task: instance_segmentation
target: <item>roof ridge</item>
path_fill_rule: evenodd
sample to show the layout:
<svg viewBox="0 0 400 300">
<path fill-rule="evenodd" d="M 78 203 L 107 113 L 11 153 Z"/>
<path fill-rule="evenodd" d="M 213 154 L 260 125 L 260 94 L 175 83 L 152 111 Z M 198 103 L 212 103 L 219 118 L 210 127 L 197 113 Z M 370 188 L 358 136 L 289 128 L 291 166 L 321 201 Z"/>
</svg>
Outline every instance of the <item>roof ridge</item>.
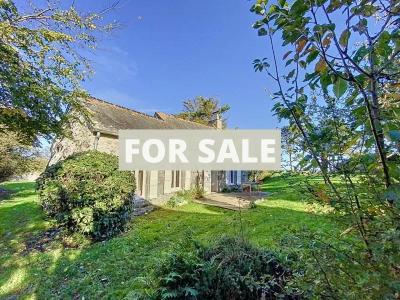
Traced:
<svg viewBox="0 0 400 300">
<path fill-rule="evenodd" d="M 181 118 L 175 115 L 162 112 L 158 112 L 156 111 L 154 115 L 150 115 L 130 108 L 125 107 L 121 105 L 117 104 L 89 95 L 90 96 L 84 99 L 88 105 L 91 101 L 93 105 L 105 104 L 111 107 L 108 109 L 114 109 L 122 110 L 127 112 L 145 117 L 149 120 L 153 120 L 160 123 L 158 124 L 166 124 L 170 123 L 169 121 L 175 120 L 182 125 L 185 123 L 189 126 L 189 123 L 195 125 L 195 129 L 199 129 L 206 128 L 215 129 L 215 127 L 192 121 Z M 157 113 L 165 115 L 167 118 L 163 119 L 156 116 Z"/>
<path fill-rule="evenodd" d="M 131 112 L 139 114 L 153 119 L 163 121 L 150 115 L 133 109 L 125 107 L 121 105 L 113 103 L 110 102 L 93 96 L 88 97 L 97 101 L 102 102 L 115 107 L 122 109 L 127 110 Z"/>
<path fill-rule="evenodd" d="M 203 126 L 211 128 L 216 128 L 212 126 L 211 125 L 207 125 L 193 121 L 185 119 L 182 118 L 177 116 L 178 115 L 164 113 L 175 118 L 176 119 L 177 119 L 190 123 Z"/>
</svg>

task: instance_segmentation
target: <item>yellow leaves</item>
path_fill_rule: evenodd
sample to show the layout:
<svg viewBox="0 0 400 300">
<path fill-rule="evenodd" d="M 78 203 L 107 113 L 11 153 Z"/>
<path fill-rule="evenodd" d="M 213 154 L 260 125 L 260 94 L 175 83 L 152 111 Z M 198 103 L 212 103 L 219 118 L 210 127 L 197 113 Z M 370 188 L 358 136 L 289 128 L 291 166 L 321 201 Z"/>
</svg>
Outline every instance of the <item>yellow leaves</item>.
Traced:
<svg viewBox="0 0 400 300">
<path fill-rule="evenodd" d="M 383 96 L 386 98 L 391 98 L 396 100 L 400 100 L 400 94 L 396 93 L 388 93 Z"/>
<path fill-rule="evenodd" d="M 400 88 L 400 83 L 398 82 L 394 82 L 396 83 L 388 83 L 387 86 L 389 87 L 396 88 Z"/>
<path fill-rule="evenodd" d="M 318 62 L 315 67 L 315 71 L 319 73 L 324 73 L 326 71 L 328 66 L 327 65 L 324 59 L 321 58 Z"/>
<path fill-rule="evenodd" d="M 13 28 L 12 27 L 8 22 L 0 22 L 0 36 L 3 41 L 7 41 L 12 39 Z"/>
<path fill-rule="evenodd" d="M 50 42 L 57 41 L 66 41 L 71 42 L 74 40 L 72 36 L 68 34 L 60 32 L 50 30 L 46 29 L 41 29 L 40 32 L 44 39 Z"/>
<path fill-rule="evenodd" d="M 330 46 L 332 38 L 332 34 L 330 32 L 322 41 L 322 46 L 326 48 L 328 48 Z"/>
<path fill-rule="evenodd" d="M 20 118 L 27 119 L 27 117 L 26 113 L 23 109 L 19 108 L 1 107 L 0 110 L 0 114 L 4 117 Z"/>
<path fill-rule="evenodd" d="M 10 22 L 0 22 L 0 33 L 4 34 L 3 33 L 3 31 L 7 30 L 11 30 L 12 28 L 12 26 L 8 23 Z"/>
<path fill-rule="evenodd" d="M 298 54 L 303 50 L 307 43 L 307 39 L 306 38 L 302 38 L 298 40 L 296 44 L 296 51 Z"/>
</svg>

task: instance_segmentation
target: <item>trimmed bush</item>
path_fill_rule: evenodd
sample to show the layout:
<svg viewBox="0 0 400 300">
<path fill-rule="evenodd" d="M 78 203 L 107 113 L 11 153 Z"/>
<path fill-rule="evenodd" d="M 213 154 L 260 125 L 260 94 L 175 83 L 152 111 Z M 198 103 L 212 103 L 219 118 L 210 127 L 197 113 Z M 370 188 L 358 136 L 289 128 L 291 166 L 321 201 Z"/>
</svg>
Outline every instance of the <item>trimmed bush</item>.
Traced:
<svg viewBox="0 0 400 300">
<path fill-rule="evenodd" d="M 298 295 L 285 293 L 285 286 L 291 275 L 290 270 L 281 264 L 277 257 L 271 252 L 257 248 L 239 238 L 226 237 L 221 239 L 211 246 L 205 247 L 195 243 L 188 249 L 187 242 L 181 246 L 183 250 L 178 249 L 167 258 L 156 271 L 156 275 L 160 280 L 156 298 L 161 299 L 279 299 L 300 299 Z"/>
<path fill-rule="evenodd" d="M 135 189 L 134 175 L 130 172 L 118 171 L 118 158 L 114 155 L 93 151 L 75 154 L 56 164 L 47 168 L 43 174 L 37 180 L 37 187 L 42 208 L 47 215 L 55 219 L 58 223 L 72 231 L 87 235 L 96 240 L 104 240 L 123 231 L 127 222 L 131 217 L 133 209 L 132 200 Z"/>
</svg>

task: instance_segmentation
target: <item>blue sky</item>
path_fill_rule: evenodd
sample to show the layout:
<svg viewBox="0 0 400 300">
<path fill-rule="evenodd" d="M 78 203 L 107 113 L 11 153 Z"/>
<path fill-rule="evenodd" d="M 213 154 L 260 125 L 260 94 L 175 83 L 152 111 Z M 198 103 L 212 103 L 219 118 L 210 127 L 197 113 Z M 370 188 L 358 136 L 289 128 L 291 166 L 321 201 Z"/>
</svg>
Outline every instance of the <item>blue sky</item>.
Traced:
<svg viewBox="0 0 400 300">
<path fill-rule="evenodd" d="M 231 107 L 229 114 L 228 125 L 232 128 L 274 128 L 280 125 L 270 111 L 273 103 L 265 90 L 266 86 L 273 91 L 272 82 L 263 74 L 253 72 L 252 63 L 254 59 L 268 56 L 269 49 L 265 38 L 260 38 L 251 26 L 257 17 L 248 11 L 252 2 L 244 0 L 205 0 L 201 1 L 187 0 L 157 0 L 151 1 L 123 0 L 119 8 L 111 13 L 108 18 L 115 18 L 123 27 L 101 41 L 98 49 L 92 58 L 95 74 L 91 80 L 84 83 L 84 87 L 93 95 L 102 99 L 151 114 L 156 110 L 172 113 L 181 112 L 183 100 L 200 95 L 216 97 L 223 103 L 228 103 Z M 111 4 L 110 0 L 97 1 L 76 1 L 77 6 L 84 10 L 97 10 Z"/>
</svg>

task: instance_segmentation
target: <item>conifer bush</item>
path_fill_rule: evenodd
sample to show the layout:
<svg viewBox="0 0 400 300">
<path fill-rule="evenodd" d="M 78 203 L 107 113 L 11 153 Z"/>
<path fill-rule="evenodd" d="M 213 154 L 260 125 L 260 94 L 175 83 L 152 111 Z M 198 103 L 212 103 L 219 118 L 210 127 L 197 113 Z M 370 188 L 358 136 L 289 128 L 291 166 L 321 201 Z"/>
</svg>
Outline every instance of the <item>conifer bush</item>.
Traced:
<svg viewBox="0 0 400 300">
<path fill-rule="evenodd" d="M 43 174 L 37 180 L 37 187 L 41 205 L 46 215 L 55 219 L 58 223 L 71 231 L 84 234 L 96 240 L 103 240 L 111 237 L 123 231 L 132 214 L 133 209 L 132 200 L 135 189 L 135 181 L 133 173 L 118 170 L 118 158 L 114 155 L 93 151 L 75 154 L 47 168 Z"/>
</svg>

